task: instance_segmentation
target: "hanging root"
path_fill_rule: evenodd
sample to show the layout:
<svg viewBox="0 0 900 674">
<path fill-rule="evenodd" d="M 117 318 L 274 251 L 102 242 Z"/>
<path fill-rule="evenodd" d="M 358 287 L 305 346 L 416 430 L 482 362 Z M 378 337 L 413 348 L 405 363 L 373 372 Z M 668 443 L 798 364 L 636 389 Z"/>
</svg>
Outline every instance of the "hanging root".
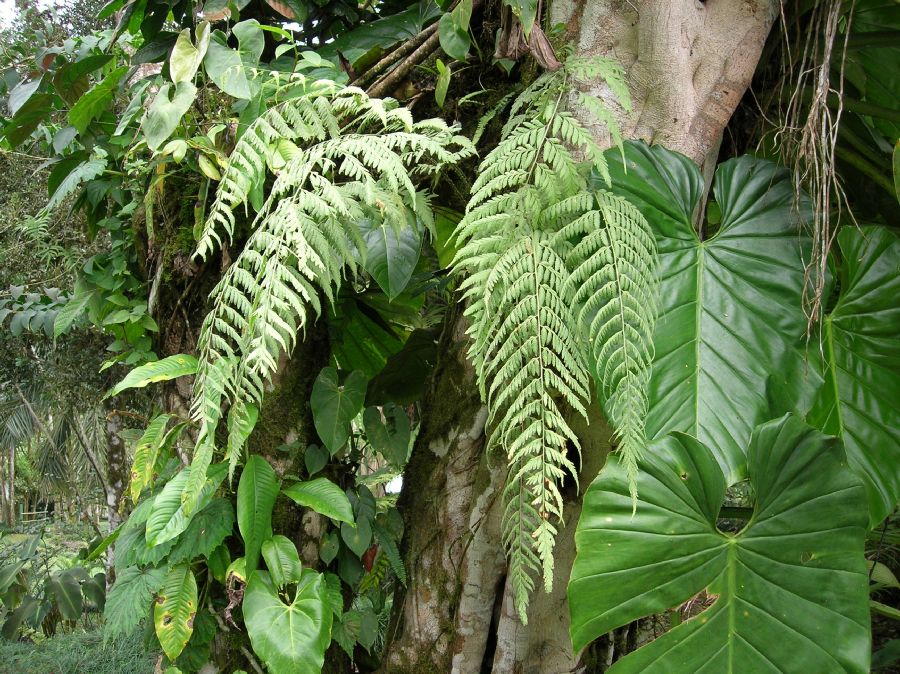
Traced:
<svg viewBox="0 0 900 674">
<path fill-rule="evenodd" d="M 844 68 L 850 27 L 856 0 L 851 3 L 843 36 L 839 38 L 838 28 L 845 9 L 841 0 L 832 0 L 815 5 L 801 25 L 799 16 L 794 26 L 789 26 L 782 2 L 781 19 L 785 42 L 784 72 L 782 82 L 784 104 L 775 139 L 782 159 L 793 171 L 795 190 L 798 200 L 804 189 L 810 196 L 813 215 L 808 227 L 812 240 L 810 259 L 806 261 L 803 307 L 808 320 L 807 334 L 811 335 L 822 319 L 827 276 L 827 259 L 837 231 L 837 225 L 844 213 L 855 222 L 837 172 L 835 163 L 838 140 L 838 131 L 843 109 Z M 835 82 L 832 73 L 833 58 L 840 58 L 840 68 Z"/>
</svg>

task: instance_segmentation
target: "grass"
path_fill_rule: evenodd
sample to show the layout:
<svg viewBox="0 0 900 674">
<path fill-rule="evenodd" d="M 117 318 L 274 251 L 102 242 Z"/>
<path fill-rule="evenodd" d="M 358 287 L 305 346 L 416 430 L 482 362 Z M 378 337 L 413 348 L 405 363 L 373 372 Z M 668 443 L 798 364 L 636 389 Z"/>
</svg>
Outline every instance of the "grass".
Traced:
<svg viewBox="0 0 900 674">
<path fill-rule="evenodd" d="M 139 630 L 129 636 L 110 640 L 104 646 L 102 631 L 76 632 L 69 634 L 60 634 L 36 644 L 10 642 L 0 638 L 0 674 L 151 674 L 154 670 L 155 656 L 146 652 L 142 643 L 142 636 Z"/>
</svg>

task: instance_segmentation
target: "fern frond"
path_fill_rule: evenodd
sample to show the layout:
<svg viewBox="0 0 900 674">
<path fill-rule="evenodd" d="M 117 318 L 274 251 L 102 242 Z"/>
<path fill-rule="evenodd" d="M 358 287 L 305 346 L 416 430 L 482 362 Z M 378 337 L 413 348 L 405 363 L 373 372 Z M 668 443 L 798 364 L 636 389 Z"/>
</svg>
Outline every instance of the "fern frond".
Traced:
<svg viewBox="0 0 900 674">
<path fill-rule="evenodd" d="M 231 156 L 196 252 L 201 258 L 234 233 L 234 212 L 265 176 L 273 150 L 281 157 L 272 189 L 252 223 L 252 232 L 242 251 L 210 295 L 213 306 L 203 324 L 198 342 L 200 359 L 191 414 L 201 426 L 189 485 L 182 498 L 189 503 L 203 485 L 207 468 L 215 452 L 214 439 L 224 403 L 237 410 L 262 402 L 266 387 L 283 354 L 290 354 L 300 334 L 332 303 L 346 275 L 355 275 L 365 250 L 359 224 L 364 217 L 386 224 L 399 231 L 418 220 L 430 221 L 428 197 L 417 190 L 417 181 L 473 153 L 470 143 L 442 120 L 413 121 L 408 110 L 401 109 L 396 101 L 372 99 L 356 87 L 338 89 L 319 86 L 307 90 L 267 111 L 246 130 Z M 233 472 L 244 439 L 232 433 L 227 454 Z"/>
<path fill-rule="evenodd" d="M 573 330 L 575 322 L 570 310 L 573 300 L 566 282 L 568 271 L 545 233 L 533 231 L 511 246 L 498 259 L 491 278 L 486 281 L 481 299 L 470 306 L 469 313 L 482 313 L 481 321 L 473 322 L 474 345 L 469 353 L 476 364 L 479 385 L 489 406 L 490 447 L 499 446 L 506 454 L 511 473 L 504 492 L 503 539 L 510 558 L 510 571 L 520 617 L 527 623 L 525 610 L 533 584 L 532 573 L 541 570 L 547 589 L 552 584 L 553 552 L 556 530 L 554 523 L 563 519 L 563 500 L 559 487 L 566 472 L 575 477 L 578 471 L 567 455 L 569 443 L 578 451 L 579 441 L 565 419 L 564 405 L 586 417 L 585 403 L 589 398 L 589 376 Z M 470 295 L 482 290 L 471 286 Z"/>
<path fill-rule="evenodd" d="M 621 69 L 610 60 L 569 58 L 561 70 L 541 76 L 514 101 L 499 143 L 482 162 L 465 215 L 455 231 L 459 249 L 453 266 L 468 273 L 462 284 L 472 340 L 469 350 L 481 394 L 489 409 L 489 447 L 504 451 L 510 472 L 503 493 L 502 536 L 509 559 L 509 577 L 519 615 L 525 623 L 527 604 L 539 570 L 548 592 L 552 584 L 554 540 L 564 512 L 560 486 L 565 475 L 578 476 L 568 448 L 580 452 L 578 439 L 566 420 L 570 411 L 587 419 L 586 405 L 591 398 L 588 382 L 593 376 L 618 439 L 624 462 L 634 483 L 638 457 L 644 445 L 644 420 L 647 410 L 646 388 L 652 354 L 651 340 L 655 313 L 655 248 L 652 235 L 638 211 L 622 199 L 588 188 L 591 171 L 610 181 L 603 152 L 593 137 L 565 107 L 571 85 L 602 77 L 627 108 L 627 91 Z M 600 101 L 581 106 L 618 137 L 613 115 Z"/>
<path fill-rule="evenodd" d="M 592 195 L 597 207 L 585 213 L 560 230 L 556 237 L 558 241 L 578 240 L 568 254 L 567 263 L 572 272 L 567 282 L 575 304 L 579 324 L 588 345 L 588 360 L 592 364 L 600 395 L 619 442 L 619 452 L 630 479 L 632 495 L 636 496 L 637 463 L 645 444 L 644 420 L 648 409 L 647 388 L 653 356 L 653 334 L 657 302 L 656 247 L 652 232 L 640 212 L 625 199 L 601 191 Z"/>
</svg>

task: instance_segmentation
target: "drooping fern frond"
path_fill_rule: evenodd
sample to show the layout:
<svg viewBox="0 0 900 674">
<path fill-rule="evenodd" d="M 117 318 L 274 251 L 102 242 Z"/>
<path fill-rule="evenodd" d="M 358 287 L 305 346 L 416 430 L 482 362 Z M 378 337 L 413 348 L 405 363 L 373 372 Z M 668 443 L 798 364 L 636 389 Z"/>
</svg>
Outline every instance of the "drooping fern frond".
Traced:
<svg viewBox="0 0 900 674">
<path fill-rule="evenodd" d="M 566 422 L 564 404 L 585 417 L 584 402 L 589 399 L 589 376 L 575 337 L 576 331 L 565 263 L 557 254 L 545 232 L 536 231 L 513 244 L 498 260 L 485 302 L 486 321 L 471 354 L 481 363 L 479 378 L 489 407 L 490 445 L 504 448 L 509 464 L 509 478 L 504 490 L 503 538 L 511 560 L 510 577 L 518 606 L 526 604 L 534 583 L 528 570 L 539 562 L 548 592 L 552 581 L 554 540 L 557 532 L 554 522 L 563 519 L 563 499 L 559 487 L 565 472 L 576 475 L 575 465 L 567 456 L 568 442 L 578 449 L 578 438 Z"/>
<path fill-rule="evenodd" d="M 212 438 L 221 416 L 221 404 L 259 404 L 282 355 L 291 352 L 302 330 L 322 314 L 325 302 L 332 303 L 346 274 L 354 275 L 366 251 L 358 223 L 367 217 L 401 231 L 418 214 L 427 222 L 428 199 L 417 183 L 473 152 L 468 141 L 440 119 L 413 123 L 409 112 L 393 101 L 370 99 L 359 89 L 349 88 L 319 89 L 280 104 L 260 117 L 245 133 L 232 154 L 196 252 L 202 257 L 234 234 L 234 209 L 244 202 L 268 168 L 268 154 L 274 144 L 291 146 L 287 161 L 277 169 L 275 182 L 252 224 L 252 232 L 243 249 L 211 294 L 213 306 L 204 322 L 198 342 L 200 357 L 192 413 L 202 427 L 201 438 Z M 212 442 L 197 444 L 192 473 L 200 486 L 214 451 Z M 234 460 L 240 449 L 229 446 L 229 459 Z M 185 489 L 186 501 L 193 491 Z"/>
<path fill-rule="evenodd" d="M 591 376 L 595 379 L 601 399 L 619 438 L 619 449 L 634 479 L 638 457 L 644 445 L 644 420 L 647 410 L 646 386 L 652 354 L 651 338 L 655 312 L 655 250 L 652 235 L 639 212 L 625 201 L 591 187 L 591 172 L 610 182 L 602 147 L 566 107 L 572 84 L 602 77 L 627 108 L 627 91 L 620 68 L 606 59 L 569 59 L 559 71 L 538 77 L 513 103 L 498 146 L 482 161 L 466 212 L 456 231 L 460 246 L 454 266 L 468 274 L 463 283 L 472 340 L 469 352 L 489 415 L 489 446 L 505 453 L 509 472 L 503 495 L 502 535 L 509 559 L 509 577 L 519 614 L 524 623 L 535 574 L 541 572 L 548 592 L 552 583 L 554 539 L 563 516 L 562 482 L 566 473 L 577 479 L 576 465 L 569 452 L 580 452 L 578 439 L 567 421 L 572 412 L 587 419 Z M 583 108 L 619 138 L 612 113 L 600 101 L 580 96 Z"/>
<path fill-rule="evenodd" d="M 597 205 L 560 229 L 557 242 L 577 241 L 566 258 L 571 273 L 567 282 L 575 304 L 579 326 L 588 346 L 588 359 L 592 364 L 607 415 L 613 425 L 621 459 L 629 475 L 632 497 L 636 499 L 637 464 L 645 443 L 644 421 L 648 411 L 647 387 L 653 358 L 653 332 L 657 306 L 656 247 L 652 232 L 639 210 L 626 200 L 602 191 L 587 196 Z"/>
</svg>

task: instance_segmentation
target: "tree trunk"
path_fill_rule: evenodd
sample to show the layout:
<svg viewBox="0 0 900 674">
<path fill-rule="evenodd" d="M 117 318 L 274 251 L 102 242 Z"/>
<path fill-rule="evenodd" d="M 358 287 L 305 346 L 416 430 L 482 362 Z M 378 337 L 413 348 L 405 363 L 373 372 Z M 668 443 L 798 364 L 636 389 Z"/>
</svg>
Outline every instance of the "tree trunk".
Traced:
<svg viewBox="0 0 900 674">
<path fill-rule="evenodd" d="M 612 658 L 621 655 L 622 642 L 636 639 L 610 639 L 607 655 L 592 661 L 593 656 L 571 651 L 566 587 L 574 556 L 574 533 L 581 507 L 580 497 L 573 488 L 566 491 L 565 526 L 560 527 L 555 554 L 555 578 L 551 593 L 536 592 L 530 605 L 528 627 L 520 623 L 505 583 L 506 564 L 499 532 L 499 494 L 506 473 L 503 458 L 483 453 L 485 412 L 478 397 L 473 371 L 465 356 L 465 323 L 456 311 L 448 316 L 429 396 L 425 402 L 422 427 L 408 467 L 399 505 L 407 525 L 403 549 L 410 582 L 404 594 L 397 596 L 382 671 L 386 674 L 479 674 L 556 674 L 604 670 Z M 725 127 L 748 86 L 779 7 L 775 0 L 560 0 L 552 5 L 551 24 L 564 23 L 579 55 L 610 56 L 624 67 L 633 99 L 630 111 L 616 105 L 602 81 L 588 89 L 611 104 L 624 138 L 661 143 L 694 159 L 710 177 Z M 610 448 L 610 429 L 594 403 L 590 425 L 577 427 L 583 450 L 580 478 L 582 493 L 600 469 Z M 610 144 L 604 129 L 594 129 L 600 143 Z"/>
</svg>

